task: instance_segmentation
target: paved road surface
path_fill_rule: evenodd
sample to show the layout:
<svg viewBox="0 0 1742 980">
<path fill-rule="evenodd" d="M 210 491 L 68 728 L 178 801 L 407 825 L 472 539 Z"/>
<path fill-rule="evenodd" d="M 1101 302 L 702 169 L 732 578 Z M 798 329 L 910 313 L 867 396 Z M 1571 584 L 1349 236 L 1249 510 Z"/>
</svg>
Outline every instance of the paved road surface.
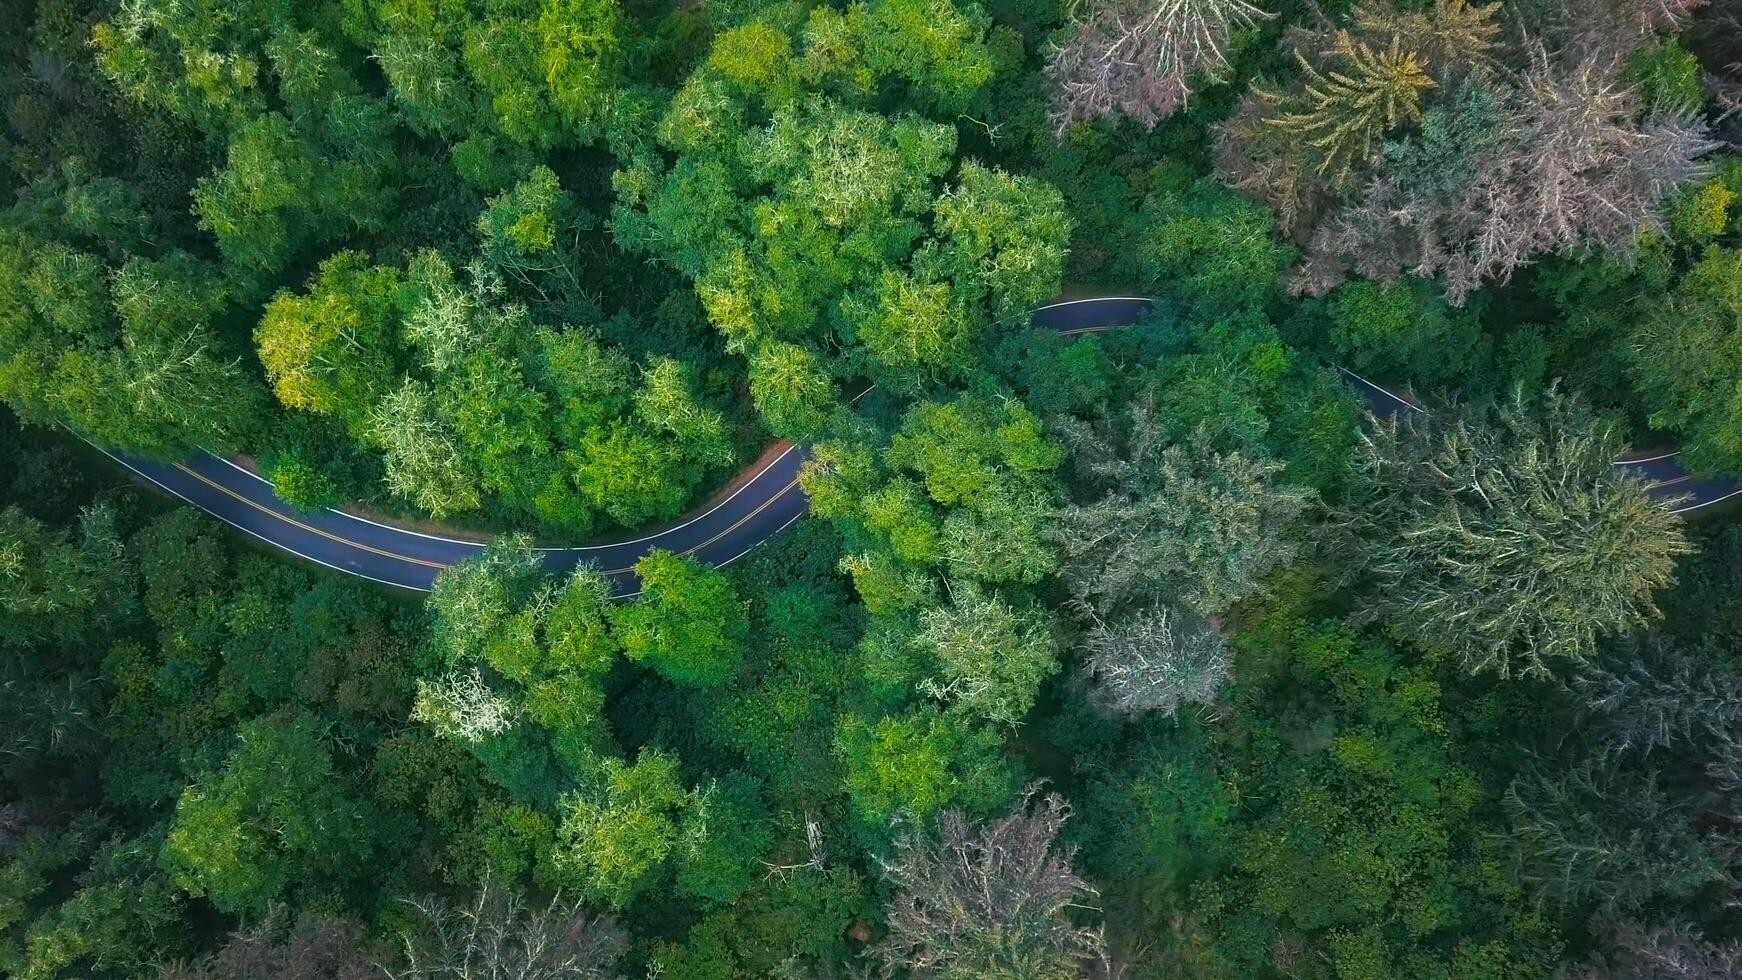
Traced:
<svg viewBox="0 0 1742 980">
<path fill-rule="evenodd" d="M 304 513 L 279 500 L 266 480 L 231 462 L 203 453 L 181 463 L 163 463 L 114 452 L 107 454 L 143 480 L 266 543 L 329 568 L 396 587 L 427 592 L 440 570 L 481 552 L 484 544 L 416 532 L 335 510 Z M 593 563 L 609 577 L 619 597 L 639 594 L 632 565 L 651 549 L 661 548 L 724 566 L 803 517 L 808 504 L 796 481 L 799 469 L 808 456 L 806 447 L 793 446 L 776 456 L 728 496 L 674 526 L 631 539 L 583 547 L 540 550 L 553 570 L 569 570 L 582 563 Z M 1140 297 L 1105 297 L 1058 303 L 1034 311 L 1033 326 L 1071 336 L 1132 325 L 1146 313 L 1151 301 Z M 1675 512 L 1689 513 L 1741 494 L 1742 490 L 1724 481 L 1693 481 L 1680 467 L 1674 452 L 1662 452 L 1616 461 L 1654 481 L 1655 491 L 1667 498 L 1688 495 Z M 1422 408 L 1407 398 L 1344 371 L 1373 413 L 1387 417 Z"/>
</svg>

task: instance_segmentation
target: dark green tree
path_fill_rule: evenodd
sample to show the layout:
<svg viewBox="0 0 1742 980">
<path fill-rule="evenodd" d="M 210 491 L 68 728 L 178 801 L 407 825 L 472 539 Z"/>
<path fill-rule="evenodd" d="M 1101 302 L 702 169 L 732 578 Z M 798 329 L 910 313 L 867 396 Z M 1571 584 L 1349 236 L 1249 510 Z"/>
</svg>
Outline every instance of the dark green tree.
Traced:
<svg viewBox="0 0 1742 980">
<path fill-rule="evenodd" d="M 1502 676 L 1547 674 L 1557 661 L 1586 661 L 1602 638 L 1620 635 L 1656 617 L 1655 591 L 1671 583 L 1677 557 L 1689 550 L 1678 519 L 1647 493 L 1644 480 L 1612 465 L 1622 449 L 1619 433 L 1571 396 L 1552 390 L 1535 406 L 1519 395 L 1493 409 L 1421 414 L 1379 424 L 1363 441 L 1360 464 L 1333 518 L 1351 542 L 1346 556 L 1375 589 L 1365 614 L 1379 618 L 1426 647 L 1449 651 L 1470 671 L 1492 670 Z"/>
</svg>

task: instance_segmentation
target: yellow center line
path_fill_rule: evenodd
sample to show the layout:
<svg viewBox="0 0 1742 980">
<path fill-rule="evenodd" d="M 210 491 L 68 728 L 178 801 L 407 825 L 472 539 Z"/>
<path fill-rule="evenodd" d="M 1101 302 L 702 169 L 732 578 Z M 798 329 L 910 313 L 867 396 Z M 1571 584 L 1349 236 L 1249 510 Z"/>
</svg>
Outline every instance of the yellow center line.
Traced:
<svg viewBox="0 0 1742 980">
<path fill-rule="evenodd" d="M 799 481 L 795 478 L 779 491 L 731 526 L 691 549 L 687 550 L 684 554 L 692 554 L 716 542 L 749 521 L 798 486 Z"/>
<path fill-rule="evenodd" d="M 692 555 L 718 541 L 746 523 L 798 486 L 798 480 L 795 479 L 732 525 L 700 543 L 679 553 L 684 556 Z M 630 567 L 611 570 L 601 573 L 607 575 L 614 575 L 634 572 L 634 567 Z"/>
<path fill-rule="evenodd" d="M 176 469 L 278 520 L 338 543 L 381 556 L 436 569 L 447 568 L 447 564 L 402 555 L 350 540 L 306 524 L 252 500 L 188 468 L 180 463 L 174 463 Z"/>
<path fill-rule="evenodd" d="M 336 535 L 297 520 L 248 498 L 188 468 L 177 462 L 176 468 L 199 481 L 275 519 L 335 542 L 381 556 L 440 570 L 451 566 L 444 563 L 411 557 L 380 549 Z M 702 542 L 680 553 L 684 555 L 691 555 L 713 544 L 742 526 L 798 486 L 795 479 L 736 522 Z M 608 575 L 624 574 L 634 571 L 632 566 L 604 572 Z"/>
</svg>

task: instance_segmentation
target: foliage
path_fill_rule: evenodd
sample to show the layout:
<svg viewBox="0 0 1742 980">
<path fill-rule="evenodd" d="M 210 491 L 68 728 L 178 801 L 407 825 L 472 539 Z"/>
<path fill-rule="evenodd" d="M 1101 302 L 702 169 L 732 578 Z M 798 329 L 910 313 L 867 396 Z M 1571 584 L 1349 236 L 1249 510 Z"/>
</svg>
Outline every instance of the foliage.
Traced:
<svg viewBox="0 0 1742 980">
<path fill-rule="evenodd" d="M 922 818 L 948 806 L 976 813 L 987 813 L 1010 798 L 1016 787 L 1011 764 L 1000 752 L 998 740 L 992 733 L 974 728 L 958 716 L 923 708 L 904 716 L 871 721 L 854 715 L 843 716 L 834 745 L 843 765 L 845 789 L 859 815 L 870 825 L 884 824 L 901 812 Z"/>
<path fill-rule="evenodd" d="M 324 262 L 308 297 L 280 294 L 269 306 L 256 332 L 261 359 L 280 402 L 289 407 L 339 417 L 354 427 L 361 425 L 370 407 L 391 384 L 395 372 L 396 324 L 402 282 L 396 269 L 366 267 L 357 253 L 342 253 Z"/>
<path fill-rule="evenodd" d="M 1404 378 L 1422 386 L 1450 383 L 1473 365 L 1482 339 L 1476 316 L 1449 309 L 1431 282 L 1413 277 L 1388 286 L 1366 280 L 1349 283 L 1331 293 L 1324 307 L 1326 339 L 1342 365 L 1367 377 Z"/>
<path fill-rule="evenodd" d="M 1205 617 L 1221 613 L 1232 603 L 1259 590 L 1262 577 L 1293 560 L 1295 549 L 1290 528 L 1302 515 L 1311 497 L 1297 488 L 1275 485 L 1281 465 L 1240 454 L 1216 452 L 1201 440 L 1177 444 L 1158 418 L 1153 388 L 1131 403 L 1122 419 L 1102 418 L 1095 424 L 1073 423 L 1063 430 L 1076 455 L 1075 464 L 1085 484 L 1105 494 L 1091 503 L 1070 505 L 1059 512 L 1053 533 L 1064 554 L 1063 575 L 1080 601 L 1101 610 L 1160 597 Z"/>
<path fill-rule="evenodd" d="M 299 889 L 328 890 L 364 874 L 376 845 L 368 806 L 348 796 L 337 780 L 331 751 L 321 743 L 314 719 L 305 717 L 281 722 L 261 721 L 244 726 L 237 735 L 237 746 L 221 769 L 183 791 L 160 858 L 182 887 L 227 911 L 259 910 Z"/>
<path fill-rule="evenodd" d="M 1571 396 L 1551 390 L 1539 408 L 1519 396 L 1492 411 L 1426 416 L 1381 423 L 1363 442 L 1359 467 L 1333 520 L 1351 539 L 1351 571 L 1368 577 L 1375 591 L 1366 609 L 1426 648 L 1445 650 L 1472 671 L 1545 676 L 1557 662 L 1588 660 L 1599 640 L 1650 622 L 1657 612 L 1653 594 L 1672 581 L 1676 557 L 1689 551 L 1678 520 L 1648 495 L 1641 479 L 1611 465 L 1621 449 L 1617 433 Z"/>
<path fill-rule="evenodd" d="M 77 539 L 66 530 L 56 531 L 11 506 L 0 511 L 0 645 L 26 647 L 52 636 L 65 644 L 99 632 L 104 622 L 125 612 L 115 598 L 121 587 L 123 570 L 116 562 L 122 549 L 112 508 L 100 504 L 80 515 Z"/>
<path fill-rule="evenodd" d="M 1167 299 L 1177 301 L 1199 316 L 1211 320 L 1256 309 L 1263 310 L 1275 300 L 1283 271 L 1294 258 L 1291 249 L 1275 241 L 1274 222 L 1267 210 L 1205 179 L 1184 187 L 1159 189 L 1143 203 L 1144 230 L 1138 245 L 1138 256 L 1145 280 L 1156 285 Z"/>
<path fill-rule="evenodd" d="M 1737 248 L 1738 4 L 1695 0 L 1157 0 L 879 0 L 623 4 L 605 0 L 11 0 L 0 15 L 0 970 L 30 980 L 243 976 L 1075 977 L 1522 978 L 1733 974 L 1742 768 L 1742 542 L 1724 509 L 1702 508 L 1686 528 L 1612 457 L 1675 443 L 1704 500 L 1738 464 Z M 137 485 L 69 433 L 168 464 L 197 449 L 246 458 L 295 506 L 440 521 L 437 536 L 499 540 L 418 597 L 283 561 Z M 813 515 L 718 570 L 685 553 L 574 573 L 539 548 L 680 516 L 773 437 L 790 440 Z M 1128 330 L 1030 330 L 1030 310 L 1062 294 L 1154 297 Z M 1466 402 L 1372 431 L 1341 368 Z M 631 570 L 643 593 L 611 598 Z"/>
<path fill-rule="evenodd" d="M 1029 712 L 1043 678 L 1059 670 L 1053 641 L 1043 616 L 1036 610 L 1015 608 L 997 595 L 983 595 L 967 585 L 953 590 L 953 604 L 927 610 L 921 617 L 923 642 L 932 649 L 943 671 L 940 680 L 930 683 L 932 693 L 958 710 L 997 723 L 1016 725 Z"/>
<path fill-rule="evenodd" d="M 1738 326 L 1742 309 L 1734 286 L 1739 253 L 1715 246 L 1665 295 L 1652 305 L 1634 327 L 1627 349 L 1633 379 L 1654 426 L 1686 433 L 1688 460 L 1695 466 L 1715 470 L 1734 470 L 1742 459 L 1742 413 L 1735 394 L 1742 348 Z"/>
<path fill-rule="evenodd" d="M 449 569 L 439 576 L 429 599 L 432 644 L 441 664 L 432 676 L 420 677 L 412 717 L 442 736 L 462 742 L 501 782 L 545 800 L 555 795 L 544 773 L 542 745 L 569 770 L 588 769 L 611 740 L 605 725 L 603 679 L 623 645 L 608 623 L 610 587 L 599 573 L 583 568 L 561 583 L 543 576 L 539 557 L 523 538 L 499 541 L 478 558 Z M 506 749 L 523 758 L 511 767 L 499 754 Z"/>
<path fill-rule="evenodd" d="M 1460 761 L 1447 719 L 1449 694 L 1425 667 L 1408 664 L 1401 651 L 1333 622 L 1313 622 L 1302 602 L 1315 588 L 1311 580 L 1294 580 L 1279 601 L 1255 614 L 1236 638 L 1236 675 L 1228 743 L 1242 785 L 1268 786 L 1220 837 L 1227 865 L 1197 893 L 1194 911 L 1210 934 L 1203 942 L 1182 942 L 1172 956 L 1187 969 L 1251 973 L 1319 960 L 1309 976 L 1548 976 L 1557 954 L 1555 933 L 1497 880 L 1482 851 L 1486 833 L 1497 830 L 1478 807 L 1485 795 L 1474 773 Z"/>
<path fill-rule="evenodd" d="M 724 683 L 737 667 L 748 626 L 745 611 L 727 578 L 720 572 L 663 551 L 654 551 L 637 563 L 636 572 L 642 586 L 642 598 L 614 613 L 612 621 L 629 658 L 644 661 L 675 683 L 702 686 Z"/>
<path fill-rule="evenodd" d="M 790 365 L 795 344 L 838 379 L 865 370 L 881 381 L 911 387 L 930 379 L 959 377 L 985 331 L 996 322 L 1010 323 L 1057 289 L 1069 227 L 1058 193 L 1043 183 L 965 160 L 948 185 L 959 142 L 954 130 L 913 111 L 936 109 L 948 120 L 979 98 L 995 63 L 978 6 L 875 0 L 840 11 L 818 9 L 804 18 L 772 12 L 719 34 L 705 63 L 687 79 L 658 123 L 655 138 L 669 158 L 641 151 L 613 178 L 619 199 L 612 220 L 615 237 L 626 249 L 656 255 L 693 280 L 711 323 L 767 377 L 773 358 Z M 908 111 L 883 113 L 876 94 L 890 86 L 904 87 L 912 97 Z M 782 431 L 800 431 L 818 416 L 795 427 L 772 390 L 757 399 L 772 405 Z M 803 375 L 820 394 L 821 379 L 809 368 Z"/>
</svg>

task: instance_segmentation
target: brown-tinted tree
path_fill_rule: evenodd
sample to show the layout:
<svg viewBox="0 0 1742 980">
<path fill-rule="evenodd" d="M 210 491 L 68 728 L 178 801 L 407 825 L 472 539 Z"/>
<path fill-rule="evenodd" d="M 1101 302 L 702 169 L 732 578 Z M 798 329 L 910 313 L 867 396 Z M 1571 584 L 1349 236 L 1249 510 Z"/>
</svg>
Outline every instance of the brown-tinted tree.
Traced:
<svg viewBox="0 0 1742 980">
<path fill-rule="evenodd" d="M 1701 158 L 1714 148 L 1703 121 L 1689 119 L 1686 93 L 1667 101 L 1642 94 L 1636 56 L 1686 20 L 1695 0 L 1529 0 L 1511 7 L 1513 30 L 1499 30 L 1498 5 L 1439 0 L 1427 11 L 1369 0 L 1341 26 L 1331 22 L 1290 33 L 1302 79 L 1289 86 L 1256 83 L 1235 115 L 1219 127 L 1217 170 L 1223 180 L 1275 207 L 1280 226 L 1304 245 L 1304 261 L 1291 280 L 1295 291 L 1318 295 L 1342 283 L 1352 272 L 1391 283 L 1406 273 L 1441 277 L 1455 305 L 1482 283 L 1507 281 L 1519 267 L 1539 257 L 1593 247 L 1626 253 L 1643 233 L 1663 230 L 1663 212 L 1683 187 L 1702 174 Z"/>
<path fill-rule="evenodd" d="M 1195 81 L 1218 82 L 1227 68 L 1232 35 L 1273 15 L 1246 0 L 1161 0 L 1152 4 L 1125 0 L 1091 0 L 1078 15 L 1071 37 L 1051 51 L 1046 70 L 1055 92 L 1050 119 L 1061 136 L 1073 125 L 1116 114 L 1124 114 L 1148 128 L 1185 106 Z"/>
<path fill-rule="evenodd" d="M 288 910 L 279 906 L 257 924 L 233 934 L 216 951 L 192 961 L 163 966 L 158 980 L 373 980 L 379 976 L 375 963 L 381 956 L 357 921 L 307 912 L 292 922 Z"/>
<path fill-rule="evenodd" d="M 893 858 L 884 865 L 885 876 L 898 888 L 888 910 L 889 935 L 874 951 L 887 977 L 1059 980 L 1078 977 L 1105 959 L 1105 942 L 1099 927 L 1084 926 L 1074 919 L 1098 893 L 1072 869 L 1073 848 L 1058 844 L 1057 836 L 1071 814 L 1065 800 L 1052 793 L 1036 801 L 1033 789 L 1010 815 L 976 826 L 957 810 L 942 812 L 935 835 L 910 827 L 898 840 Z"/>
<path fill-rule="evenodd" d="M 1598 55 L 1619 60 L 1653 41 L 1657 35 L 1677 33 L 1686 28 L 1694 15 L 1709 4 L 1709 0 L 1529 0 L 1516 5 L 1519 19 L 1525 30 L 1543 39 L 1552 50 L 1571 52 L 1575 56 Z"/>
<path fill-rule="evenodd" d="M 1716 942 L 1705 939 L 1697 929 L 1682 923 L 1654 926 L 1627 919 L 1608 929 L 1604 935 L 1601 951 L 1587 962 L 1569 969 L 1562 974 L 1564 980 L 1630 980 L 1647 977 L 1657 980 L 1727 980 L 1742 974 L 1742 942 Z"/>
<path fill-rule="evenodd" d="M 1625 254 L 1644 232 L 1664 231 L 1663 212 L 1679 190 L 1706 172 L 1699 160 L 1714 147 L 1701 124 L 1670 117 L 1639 121 L 1643 109 L 1637 92 L 1622 83 L 1619 66 L 1594 56 L 1566 68 L 1538 48 L 1529 69 L 1509 79 L 1482 73 L 1461 84 L 1451 101 L 1428 115 L 1418 139 L 1400 144 L 1388 155 L 1384 168 L 1348 206 L 1317 228 L 1309 248 L 1311 258 L 1296 286 L 1317 293 L 1341 281 L 1347 270 L 1391 282 L 1405 272 L 1443 277 L 1449 299 L 1458 304 L 1483 282 L 1504 282 L 1534 258 L 1592 246 Z"/>
</svg>

